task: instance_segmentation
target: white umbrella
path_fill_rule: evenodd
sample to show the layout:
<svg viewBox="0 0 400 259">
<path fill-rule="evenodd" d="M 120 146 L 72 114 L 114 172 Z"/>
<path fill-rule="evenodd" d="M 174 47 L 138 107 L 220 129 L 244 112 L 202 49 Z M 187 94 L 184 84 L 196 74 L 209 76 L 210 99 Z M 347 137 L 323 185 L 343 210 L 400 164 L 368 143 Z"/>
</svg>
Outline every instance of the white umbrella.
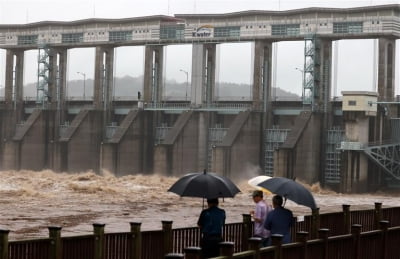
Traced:
<svg viewBox="0 0 400 259">
<path fill-rule="evenodd" d="M 248 180 L 248 184 L 254 188 L 258 190 L 260 190 L 267 194 L 271 194 L 272 193 L 268 190 L 258 185 L 260 183 L 272 178 L 272 177 L 264 175 L 260 175 L 252 178 Z"/>
</svg>

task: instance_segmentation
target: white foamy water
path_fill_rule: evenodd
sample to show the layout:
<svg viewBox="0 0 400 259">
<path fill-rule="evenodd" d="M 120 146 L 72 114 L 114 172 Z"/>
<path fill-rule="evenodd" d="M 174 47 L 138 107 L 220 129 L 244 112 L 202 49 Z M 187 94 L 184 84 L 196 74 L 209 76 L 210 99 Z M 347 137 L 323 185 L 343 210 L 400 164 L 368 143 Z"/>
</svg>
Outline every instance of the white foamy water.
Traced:
<svg viewBox="0 0 400 259">
<path fill-rule="evenodd" d="M 56 173 L 47 170 L 39 172 L 25 171 L 8 171 L 0 172 L 0 228 L 10 230 L 10 240 L 15 240 L 49 236 L 47 226 L 62 226 L 62 236 L 82 235 L 92 233 L 92 223 L 106 223 L 105 232 L 127 232 L 130 228 L 129 222 L 141 222 L 143 230 L 161 229 L 161 220 L 172 220 L 174 228 L 195 226 L 202 207 L 202 199 L 181 197 L 173 193 L 167 192 L 168 188 L 179 178 L 154 175 L 133 175 L 121 177 L 116 177 L 110 174 L 100 175 L 88 172 L 78 174 Z M 379 193 L 358 195 L 352 194 L 341 194 L 321 189 L 318 185 L 310 186 L 321 213 L 342 211 L 342 204 L 350 204 L 352 209 L 373 209 L 375 201 L 383 203 L 383 207 L 400 206 L 400 199 L 398 195 Z M 248 178 L 241 181 L 235 181 L 241 191 L 235 198 L 227 198 L 220 202 L 220 206 L 227 211 L 227 223 L 238 222 L 242 221 L 242 214 L 247 214 L 253 207 L 253 202 L 249 195 L 253 189 L 247 183 Z M 286 207 L 292 210 L 295 215 L 310 215 L 310 209 L 288 201 Z M 267 196 L 265 200 L 270 201 L 272 196 Z"/>
</svg>

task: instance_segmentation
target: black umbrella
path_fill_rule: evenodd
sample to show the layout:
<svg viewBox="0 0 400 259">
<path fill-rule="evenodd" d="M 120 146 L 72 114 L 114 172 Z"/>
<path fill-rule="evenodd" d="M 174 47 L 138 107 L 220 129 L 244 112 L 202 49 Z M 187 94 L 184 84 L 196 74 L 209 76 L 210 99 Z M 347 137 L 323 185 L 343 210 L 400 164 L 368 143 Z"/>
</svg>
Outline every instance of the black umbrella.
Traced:
<svg viewBox="0 0 400 259">
<path fill-rule="evenodd" d="M 167 191 L 175 193 L 183 197 L 200 197 L 206 199 L 210 198 L 229 197 L 234 197 L 240 191 L 236 185 L 229 179 L 225 177 L 218 175 L 214 173 L 209 173 L 204 170 L 204 172 L 192 173 L 187 174 L 182 177 L 169 188 Z"/>
<path fill-rule="evenodd" d="M 301 205 L 303 205 L 313 209 L 317 208 L 317 206 L 313 196 L 309 190 L 299 183 L 291 179 L 280 177 L 273 177 L 258 184 L 258 185 L 266 189 L 287 199 L 291 200 Z"/>
</svg>

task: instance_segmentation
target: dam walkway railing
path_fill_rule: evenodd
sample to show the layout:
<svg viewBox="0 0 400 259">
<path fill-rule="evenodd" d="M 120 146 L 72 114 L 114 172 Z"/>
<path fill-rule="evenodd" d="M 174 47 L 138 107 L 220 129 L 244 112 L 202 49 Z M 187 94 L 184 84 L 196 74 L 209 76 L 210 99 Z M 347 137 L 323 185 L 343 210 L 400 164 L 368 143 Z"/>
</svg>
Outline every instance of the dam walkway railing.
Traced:
<svg viewBox="0 0 400 259">
<path fill-rule="evenodd" d="M 262 248 L 258 247 L 260 240 L 252 237 L 253 224 L 250 215 L 243 214 L 243 222 L 226 224 L 224 228 L 224 241 L 221 245 L 221 258 L 272 258 L 276 259 L 313 258 L 321 258 L 325 259 L 336 258 L 353 258 L 390 259 L 399 258 L 400 252 L 400 207 L 382 208 L 382 203 L 375 203 L 375 209 L 350 211 L 350 205 L 343 205 L 342 212 L 320 214 L 318 209 L 313 210 L 311 215 L 293 218 L 292 237 L 293 243 L 281 245 L 280 236 L 273 236 L 273 246 Z M 172 229 L 173 221 L 162 221 L 162 230 L 142 231 L 140 222 L 130 222 L 130 232 L 114 233 L 105 233 L 105 224 L 93 223 L 93 233 L 88 235 L 61 237 L 62 228 L 57 226 L 49 227 L 49 237 L 29 240 L 8 241 L 9 230 L 0 229 L 0 259 L 124 259 L 201 258 L 200 239 L 199 229 L 195 227 Z"/>
</svg>

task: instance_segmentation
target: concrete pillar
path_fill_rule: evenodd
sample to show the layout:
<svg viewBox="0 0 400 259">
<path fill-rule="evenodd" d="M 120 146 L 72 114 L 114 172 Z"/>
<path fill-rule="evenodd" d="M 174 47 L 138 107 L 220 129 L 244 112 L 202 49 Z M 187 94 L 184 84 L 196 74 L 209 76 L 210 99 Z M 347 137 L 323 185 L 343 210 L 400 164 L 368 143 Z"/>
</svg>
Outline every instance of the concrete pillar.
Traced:
<svg viewBox="0 0 400 259">
<path fill-rule="evenodd" d="M 12 109 L 15 113 L 15 121 L 18 122 L 22 119 L 23 103 L 23 77 L 24 69 L 24 51 L 19 51 L 7 50 L 6 57 L 5 87 L 5 101 L 8 109 Z"/>
<path fill-rule="evenodd" d="M 205 100 L 207 104 L 213 103 L 215 100 L 215 83 L 216 63 L 216 44 L 208 44 L 205 46 L 207 51 L 206 76 L 206 83 L 205 88 L 206 86 L 205 93 Z"/>
<path fill-rule="evenodd" d="M 117 162 L 118 164 L 117 158 L 117 154 L 118 144 L 112 143 L 101 143 L 100 150 L 100 171 L 107 171 L 112 172 L 117 175 Z"/>
<path fill-rule="evenodd" d="M 395 96 L 395 62 L 396 58 L 395 54 L 396 50 L 396 39 L 380 38 L 379 41 L 378 68 L 378 101 L 393 101 Z M 384 111 L 382 106 L 379 113 L 377 113 L 375 127 L 375 139 L 372 141 L 381 141 L 385 139 L 390 133 L 389 110 Z"/>
<path fill-rule="evenodd" d="M 198 166 L 197 171 L 201 171 L 204 169 L 208 168 L 208 136 L 209 138 L 208 130 L 210 126 L 209 120 L 210 114 L 209 112 L 199 112 L 198 117 Z"/>
<path fill-rule="evenodd" d="M 67 79 L 68 57 L 68 50 L 66 49 L 59 49 L 57 50 L 59 58 L 58 67 L 58 80 L 57 78 L 59 93 L 59 108 L 60 116 L 59 120 L 61 124 L 64 124 L 67 119 L 67 108 L 66 104 L 67 100 L 67 92 L 66 88 L 67 84 Z"/>
<path fill-rule="evenodd" d="M 94 98 L 94 108 L 104 110 L 108 114 L 106 122 L 109 122 L 110 119 L 109 114 L 111 107 L 112 102 L 113 76 L 114 50 L 115 49 L 111 47 L 107 48 L 101 47 L 96 47 L 95 66 L 94 92 L 93 94 Z"/>
<path fill-rule="evenodd" d="M 319 68 L 320 80 L 316 82 L 315 102 L 321 115 L 322 116 L 313 116 L 313 121 L 316 122 L 314 125 L 319 127 L 314 132 L 319 132 L 318 137 L 315 135 L 317 138 L 315 143 L 319 143 L 319 144 L 314 151 L 316 151 L 316 157 L 320 157 L 320 162 L 316 164 L 315 173 L 315 178 L 320 179 L 324 179 L 325 158 L 324 160 L 325 149 L 327 145 L 327 130 L 331 128 L 333 119 L 332 112 L 332 102 L 330 102 L 332 88 L 331 82 L 332 77 L 331 73 L 332 67 L 332 40 L 323 40 L 319 39 L 319 58 L 320 64 Z"/>
<path fill-rule="evenodd" d="M 395 88 L 395 61 L 396 43 L 396 39 L 379 38 L 379 49 L 378 72 L 378 101 L 385 101 L 385 100 L 389 101 L 393 100 L 394 96 Z"/>
<path fill-rule="evenodd" d="M 16 123 L 20 122 L 23 118 L 23 85 L 24 63 L 24 51 L 19 51 L 15 53 L 16 55 L 15 71 L 14 74 L 15 82 L 14 80 L 15 86 L 15 103 L 16 101 L 15 109 Z"/>
<path fill-rule="evenodd" d="M 164 46 L 146 46 L 145 51 L 145 69 L 144 74 L 143 101 L 146 103 L 156 103 L 161 102 L 163 94 L 163 72 L 164 62 L 163 58 Z"/>
<path fill-rule="evenodd" d="M 343 180 L 342 178 L 343 186 L 343 191 L 348 192 L 364 192 L 367 190 L 368 178 L 368 159 L 364 153 L 362 153 L 358 150 L 344 151 L 344 159 L 346 160 L 343 164 Z M 363 116 L 359 116 L 354 120 L 349 120 L 345 121 L 345 136 L 348 141 L 364 143 L 369 143 L 369 117 Z"/>
<path fill-rule="evenodd" d="M 53 82 L 52 87 L 50 87 L 54 89 L 52 95 L 55 96 L 51 99 L 55 100 L 56 106 L 52 106 L 55 110 L 53 127 L 51 130 L 53 133 L 50 140 L 51 145 L 49 147 L 49 167 L 56 171 L 61 171 L 61 149 L 60 144 L 58 140 L 60 136 L 60 125 L 66 124 L 67 116 L 67 99 L 66 91 L 67 79 L 67 74 L 68 50 L 63 48 L 56 48 L 52 49 L 52 53 L 54 61 L 52 64 L 51 82 Z"/>
<path fill-rule="evenodd" d="M 1 125 L 2 142 L 1 149 L 2 159 L 1 168 L 4 170 L 18 169 L 19 164 L 17 159 L 18 145 L 11 140 L 15 134 L 16 124 L 22 120 L 23 116 L 23 78 L 24 56 L 24 50 L 7 50 L 6 55 L 5 87 L 5 97 L 6 111 L 3 116 Z"/>
<path fill-rule="evenodd" d="M 214 101 L 215 97 L 215 82 L 216 60 L 216 44 L 193 44 L 192 57 L 192 77 L 191 100 L 191 104 L 195 106 L 200 105 L 204 103 L 210 103 Z"/>
<path fill-rule="evenodd" d="M 153 163 L 154 169 L 153 173 L 158 174 L 164 174 L 171 171 L 169 169 L 171 165 L 171 159 L 169 159 L 171 155 L 170 145 L 156 145 L 154 148 L 154 158 Z"/>
<path fill-rule="evenodd" d="M 12 109 L 14 100 L 13 92 L 14 82 L 14 71 L 15 67 L 14 60 L 15 53 L 11 50 L 7 50 L 6 54 L 6 58 L 5 79 L 5 102 L 8 109 Z"/>
<path fill-rule="evenodd" d="M 48 74 L 49 79 L 48 84 L 48 104 L 47 108 L 53 110 L 57 109 L 57 72 L 58 68 L 57 61 L 58 61 L 57 57 L 57 53 L 52 49 L 51 48 L 48 52 L 49 56 L 48 59 L 48 63 L 49 67 Z"/>
<path fill-rule="evenodd" d="M 271 97 L 272 87 L 271 83 L 272 73 L 272 42 L 257 40 L 254 45 L 254 52 L 253 75 L 253 87 L 252 91 L 253 95 L 253 108 L 258 110 L 262 110 L 270 115 L 271 115 Z M 266 116 L 270 119 L 271 119 L 271 116 Z"/>
<path fill-rule="evenodd" d="M 319 64 L 318 69 L 319 67 L 318 73 L 320 74 L 319 81 L 315 81 L 316 86 L 315 91 L 315 103 L 317 106 L 319 111 L 323 113 L 327 113 L 329 107 L 328 106 L 330 98 L 331 92 L 331 78 L 332 56 L 332 40 L 322 40 L 318 39 L 319 48 Z"/>
</svg>

